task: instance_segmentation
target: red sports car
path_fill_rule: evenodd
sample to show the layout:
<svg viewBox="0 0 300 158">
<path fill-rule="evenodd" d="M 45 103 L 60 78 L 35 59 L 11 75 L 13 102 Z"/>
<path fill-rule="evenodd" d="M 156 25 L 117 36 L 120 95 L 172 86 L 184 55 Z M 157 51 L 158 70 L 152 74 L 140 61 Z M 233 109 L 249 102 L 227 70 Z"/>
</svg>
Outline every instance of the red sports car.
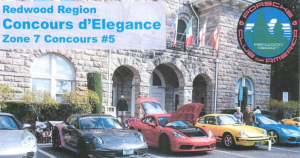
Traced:
<svg viewBox="0 0 300 158">
<path fill-rule="evenodd" d="M 216 149 L 216 139 L 213 135 L 211 131 L 205 128 L 199 128 L 193 127 L 198 117 L 204 106 L 203 104 L 199 103 L 192 103 L 184 105 L 172 114 L 168 114 L 157 100 L 153 98 L 138 98 L 138 102 L 143 110 L 144 116 L 141 120 L 131 123 L 129 128 L 136 130 L 142 133 L 146 140 L 148 145 L 159 148 L 162 152 L 166 153 L 173 152 L 180 152 L 203 151 L 207 151 Z"/>
</svg>

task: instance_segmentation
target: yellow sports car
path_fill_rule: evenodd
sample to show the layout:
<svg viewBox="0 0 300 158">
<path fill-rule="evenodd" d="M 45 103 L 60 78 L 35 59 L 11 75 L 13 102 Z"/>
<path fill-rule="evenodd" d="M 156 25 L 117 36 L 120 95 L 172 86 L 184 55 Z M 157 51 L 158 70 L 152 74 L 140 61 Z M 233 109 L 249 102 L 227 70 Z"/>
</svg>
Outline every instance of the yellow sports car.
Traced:
<svg viewBox="0 0 300 158">
<path fill-rule="evenodd" d="M 285 119 L 281 120 L 284 124 L 289 125 L 294 125 L 300 127 L 300 117 L 296 117 L 289 119 Z"/>
<path fill-rule="evenodd" d="M 250 126 L 244 125 L 233 116 L 235 115 L 225 114 L 210 114 L 202 117 L 198 119 L 195 125 L 197 127 L 204 127 L 212 131 L 213 135 L 214 135 L 218 142 L 222 142 L 226 147 L 232 147 L 236 145 L 247 146 L 260 146 L 265 144 L 268 142 L 269 138 L 267 134 L 267 131 L 261 128 Z"/>
</svg>

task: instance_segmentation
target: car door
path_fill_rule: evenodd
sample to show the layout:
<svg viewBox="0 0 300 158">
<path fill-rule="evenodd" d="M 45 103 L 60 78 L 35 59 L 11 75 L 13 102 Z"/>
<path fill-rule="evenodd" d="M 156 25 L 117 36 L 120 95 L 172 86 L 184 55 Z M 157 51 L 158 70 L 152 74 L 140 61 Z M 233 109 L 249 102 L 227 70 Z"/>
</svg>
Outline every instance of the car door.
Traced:
<svg viewBox="0 0 300 158">
<path fill-rule="evenodd" d="M 154 126 L 148 126 L 149 128 L 148 127 L 147 133 L 149 140 L 149 144 L 153 145 L 151 146 L 157 146 L 158 144 L 159 134 L 160 132 L 158 131 L 161 131 L 159 126 L 158 125 L 157 120 L 153 117 L 149 117 L 150 119 L 150 123 L 152 123 L 156 126 L 152 127 Z"/>
<path fill-rule="evenodd" d="M 147 142 L 148 145 L 152 144 L 151 143 L 151 139 L 149 135 L 149 129 L 150 131 L 152 127 L 151 127 L 147 124 L 149 123 L 151 118 L 149 117 L 145 117 L 142 119 L 143 127 L 142 125 L 140 132 L 141 130 L 141 132 L 145 138 Z"/>
<path fill-rule="evenodd" d="M 202 127 L 206 128 L 212 131 L 213 135 L 217 138 L 218 134 L 218 130 L 216 121 L 215 116 L 205 116 L 207 117 L 203 117 L 203 119 L 201 119 L 197 120 L 202 122 L 201 127 Z"/>
<path fill-rule="evenodd" d="M 64 139 L 64 143 L 65 141 L 66 145 L 75 149 L 76 149 L 76 147 L 78 140 L 80 137 L 80 133 L 78 128 L 78 124 L 77 117 L 69 117 L 66 122 L 66 126 L 64 126 L 63 131 Z M 74 125 L 72 126 L 76 128 L 71 128 L 70 129 L 71 125 Z"/>
</svg>

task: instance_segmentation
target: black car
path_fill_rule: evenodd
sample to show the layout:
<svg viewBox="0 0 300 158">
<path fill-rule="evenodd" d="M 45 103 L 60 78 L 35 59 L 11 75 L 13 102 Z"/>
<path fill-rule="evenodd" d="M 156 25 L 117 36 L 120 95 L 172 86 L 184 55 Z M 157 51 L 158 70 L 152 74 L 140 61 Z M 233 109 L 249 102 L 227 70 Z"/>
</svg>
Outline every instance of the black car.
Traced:
<svg viewBox="0 0 300 158">
<path fill-rule="evenodd" d="M 90 157 L 88 158 L 111 157 L 134 156 L 141 157 L 146 156 L 148 151 L 148 147 L 145 139 L 142 134 L 134 130 L 124 129 L 121 123 L 117 121 L 114 117 L 110 115 L 90 114 L 83 114 L 79 115 L 72 115 L 68 117 L 66 121 L 61 124 L 56 125 L 53 131 L 52 144 L 55 149 L 65 148 L 74 152 L 78 153 L 81 158 Z"/>
</svg>

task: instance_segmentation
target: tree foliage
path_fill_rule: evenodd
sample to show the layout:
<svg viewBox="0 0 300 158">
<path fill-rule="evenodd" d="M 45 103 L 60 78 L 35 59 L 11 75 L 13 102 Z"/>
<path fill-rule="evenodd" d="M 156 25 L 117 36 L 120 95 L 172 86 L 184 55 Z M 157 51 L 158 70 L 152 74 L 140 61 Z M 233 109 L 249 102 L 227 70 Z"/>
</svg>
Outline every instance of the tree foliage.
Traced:
<svg viewBox="0 0 300 158">
<path fill-rule="evenodd" d="M 14 96 L 13 90 L 7 85 L 0 85 L 0 110 L 1 112 L 1 108 L 6 108 L 5 100 L 6 101 L 12 99 Z"/>
</svg>

